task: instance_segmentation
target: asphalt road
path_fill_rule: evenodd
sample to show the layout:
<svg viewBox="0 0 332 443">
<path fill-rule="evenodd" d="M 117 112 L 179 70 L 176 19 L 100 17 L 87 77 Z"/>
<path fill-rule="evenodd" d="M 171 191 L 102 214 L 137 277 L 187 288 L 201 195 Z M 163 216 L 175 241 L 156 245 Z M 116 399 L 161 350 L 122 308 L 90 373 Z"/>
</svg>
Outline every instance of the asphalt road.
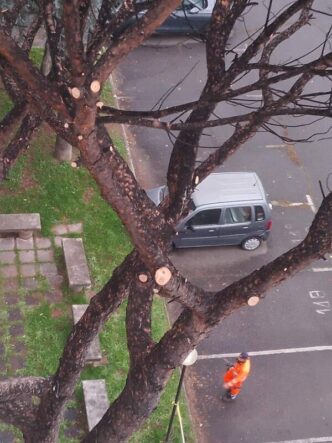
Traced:
<svg viewBox="0 0 332 443">
<path fill-rule="evenodd" d="M 188 369 L 187 390 L 199 443 L 263 443 L 288 442 L 305 443 L 332 442 L 332 256 L 326 261 L 320 261 L 267 294 L 265 300 L 253 308 L 244 308 L 236 312 L 220 324 L 198 348 L 200 358 L 194 366 Z M 219 169 L 227 171 L 257 171 L 274 205 L 272 234 L 268 242 L 256 251 L 249 253 L 235 247 L 201 248 L 175 251 L 173 260 L 194 283 L 210 290 L 217 290 L 261 266 L 299 242 L 304 236 L 321 201 L 318 179 L 324 182 L 331 170 L 331 142 L 327 140 L 287 145 L 271 134 L 260 133 L 251 139 Z M 152 109 L 173 85 L 175 90 L 163 100 L 163 107 L 198 98 L 206 77 L 204 44 L 177 38 L 158 39 L 154 38 L 132 53 L 121 66 L 114 78 L 120 106 L 132 109 Z M 166 169 L 171 150 L 171 141 L 161 131 L 136 128 L 127 132 L 136 174 L 142 185 L 147 188 L 165 183 Z M 224 357 L 229 359 L 243 350 L 252 354 L 252 372 L 236 402 L 225 405 L 221 400 L 221 376 L 225 370 Z M 313 26 L 302 31 L 291 45 L 276 55 L 277 61 L 288 59 L 316 45 L 329 27 L 329 16 L 320 16 Z M 313 126 L 287 129 L 289 135 L 301 140 L 313 132 L 325 132 L 330 122 L 320 121 Z M 202 146 L 219 146 L 229 133 L 226 127 L 209 130 L 202 139 Z M 309 85 L 308 90 L 327 89 L 329 85 L 321 79 Z M 239 23 L 234 39 L 240 41 L 245 34 L 244 28 Z M 254 29 L 258 16 L 248 14 L 249 29 Z M 323 6 L 331 13 L 332 5 L 318 0 L 315 8 Z M 299 121 L 287 118 L 287 125 L 294 125 Z M 217 112 L 226 114 L 231 110 L 219 108 Z M 208 151 L 202 148 L 201 157 L 205 156 Z M 298 207 L 291 203 L 302 203 Z"/>
</svg>

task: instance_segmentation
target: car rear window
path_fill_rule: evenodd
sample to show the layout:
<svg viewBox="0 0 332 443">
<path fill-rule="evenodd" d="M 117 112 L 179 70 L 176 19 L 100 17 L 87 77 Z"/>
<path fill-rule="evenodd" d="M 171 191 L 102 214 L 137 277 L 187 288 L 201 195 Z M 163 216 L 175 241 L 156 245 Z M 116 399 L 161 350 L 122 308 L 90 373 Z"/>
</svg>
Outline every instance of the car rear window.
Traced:
<svg viewBox="0 0 332 443">
<path fill-rule="evenodd" d="M 264 210 L 262 206 L 255 206 L 255 219 L 256 221 L 260 221 L 265 220 L 265 214 Z"/>
</svg>

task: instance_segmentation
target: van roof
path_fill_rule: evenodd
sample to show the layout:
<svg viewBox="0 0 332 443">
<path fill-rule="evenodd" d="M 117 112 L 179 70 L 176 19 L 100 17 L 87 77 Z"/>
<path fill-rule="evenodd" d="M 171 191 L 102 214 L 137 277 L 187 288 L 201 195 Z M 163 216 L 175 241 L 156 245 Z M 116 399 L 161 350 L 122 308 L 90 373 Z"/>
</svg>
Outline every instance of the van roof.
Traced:
<svg viewBox="0 0 332 443">
<path fill-rule="evenodd" d="M 197 186 L 192 196 L 192 200 L 196 207 L 212 204 L 221 203 L 226 203 L 230 202 L 235 203 L 254 201 L 265 199 L 265 193 L 261 182 L 256 173 L 252 172 L 224 172 L 222 173 L 212 173 Z"/>
</svg>

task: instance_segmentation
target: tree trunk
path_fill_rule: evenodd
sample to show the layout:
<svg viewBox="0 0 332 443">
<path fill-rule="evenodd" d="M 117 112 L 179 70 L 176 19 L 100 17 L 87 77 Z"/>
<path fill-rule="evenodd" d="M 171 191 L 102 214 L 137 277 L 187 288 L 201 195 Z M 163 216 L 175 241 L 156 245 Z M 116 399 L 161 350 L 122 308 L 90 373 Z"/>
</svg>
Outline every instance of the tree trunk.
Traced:
<svg viewBox="0 0 332 443">
<path fill-rule="evenodd" d="M 57 160 L 64 162 L 70 162 L 72 158 L 72 145 L 71 145 L 66 141 L 58 135 L 57 134 L 56 141 L 54 151 L 54 155 Z"/>
</svg>

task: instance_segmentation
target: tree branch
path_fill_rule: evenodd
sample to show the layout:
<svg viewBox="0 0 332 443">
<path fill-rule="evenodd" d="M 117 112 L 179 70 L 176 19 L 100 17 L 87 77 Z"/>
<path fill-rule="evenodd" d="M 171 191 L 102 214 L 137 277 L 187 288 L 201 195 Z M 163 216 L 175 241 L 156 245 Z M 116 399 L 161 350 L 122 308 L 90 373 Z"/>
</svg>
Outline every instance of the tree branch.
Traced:
<svg viewBox="0 0 332 443">
<path fill-rule="evenodd" d="M 83 42 L 82 38 L 83 34 L 83 29 L 81 29 L 81 18 L 79 12 L 79 7 L 83 0 L 64 0 L 63 5 L 63 19 L 65 39 L 69 62 L 71 67 L 72 75 L 72 79 L 74 86 L 79 87 L 83 85 L 85 80 L 84 73 L 85 75 L 85 60 Z"/>
<path fill-rule="evenodd" d="M 114 43 L 101 57 L 92 70 L 90 75 L 91 79 L 97 79 L 102 83 L 104 83 L 118 64 L 122 58 L 135 48 L 139 46 L 144 40 L 150 36 L 157 27 L 161 25 L 174 9 L 179 5 L 181 0 L 158 0 L 154 6 L 140 19 L 131 27 L 124 32 L 120 40 Z"/>
<path fill-rule="evenodd" d="M 22 377 L 18 378 L 9 378 L 4 381 L 0 381 L 0 418 L 3 422 L 17 426 L 24 432 L 34 427 L 35 416 L 36 412 L 36 398 L 40 399 L 40 398 L 50 387 L 50 381 L 48 378 L 38 377 Z"/>
<path fill-rule="evenodd" d="M 32 95 L 39 100 L 60 113 L 66 118 L 70 118 L 61 96 L 59 96 L 58 91 L 54 88 L 31 62 L 23 50 L 9 37 L 2 32 L 0 32 L 0 55 L 6 60 L 9 65 L 25 83 L 29 90 L 25 92 L 27 96 Z"/>
<path fill-rule="evenodd" d="M 130 367 L 133 367 L 150 349 L 154 343 L 151 336 L 151 313 L 153 298 L 153 292 L 154 280 L 145 268 L 143 268 L 139 276 L 132 280 L 129 290 L 128 301 L 126 313 L 127 346 L 129 351 L 130 361 Z M 145 277 L 149 280 L 141 282 L 139 278 L 144 279 Z"/>
<path fill-rule="evenodd" d="M 3 152 L 0 158 L 0 184 L 7 177 L 9 169 L 10 169 L 17 159 L 19 155 L 23 150 L 28 149 L 33 133 L 39 126 L 41 124 L 41 120 L 35 115 L 28 114 L 24 117 L 20 127 L 15 135 L 7 147 Z"/>
</svg>

